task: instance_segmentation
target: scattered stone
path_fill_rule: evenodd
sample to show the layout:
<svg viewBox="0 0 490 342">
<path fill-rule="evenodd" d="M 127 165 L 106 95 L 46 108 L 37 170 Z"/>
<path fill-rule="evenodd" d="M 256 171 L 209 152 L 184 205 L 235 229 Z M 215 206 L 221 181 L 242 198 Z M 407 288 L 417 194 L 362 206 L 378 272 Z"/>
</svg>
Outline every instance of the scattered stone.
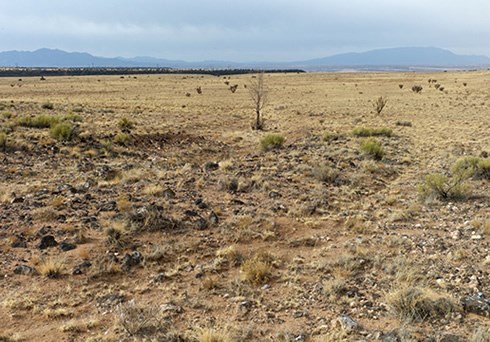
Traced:
<svg viewBox="0 0 490 342">
<path fill-rule="evenodd" d="M 61 242 L 59 246 L 61 250 L 65 252 L 71 250 L 72 250 L 76 248 L 76 245 L 74 244 L 63 241 L 64 242 Z"/>
<path fill-rule="evenodd" d="M 198 213 L 194 210 L 188 210 L 190 209 L 186 210 L 185 209 L 184 214 L 187 216 L 194 217 L 198 216 Z"/>
<path fill-rule="evenodd" d="M 482 239 L 482 235 L 480 234 L 472 234 L 471 237 L 472 240 L 480 240 Z"/>
<path fill-rule="evenodd" d="M 126 298 L 122 295 L 118 294 L 109 294 L 98 298 L 96 301 L 97 301 L 97 306 L 103 309 L 109 309 L 114 307 L 124 302 Z"/>
<path fill-rule="evenodd" d="M 208 205 L 202 200 L 204 199 L 197 199 L 195 202 L 195 203 L 198 207 L 200 209 L 207 209 L 208 207 Z"/>
<path fill-rule="evenodd" d="M 18 264 L 19 265 L 16 265 L 14 269 L 14 273 L 17 274 L 28 275 L 34 273 L 34 269 L 31 267 L 26 265 L 22 265 Z"/>
<path fill-rule="evenodd" d="M 176 196 L 175 192 L 169 188 L 168 188 L 163 191 L 163 197 L 167 199 L 174 199 Z"/>
<path fill-rule="evenodd" d="M 19 203 L 23 203 L 25 199 L 23 198 L 25 197 L 14 197 L 11 201 L 10 203 L 13 204 Z"/>
<path fill-rule="evenodd" d="M 401 339 L 397 331 L 391 331 L 381 336 L 381 341 L 384 342 L 401 342 Z"/>
<path fill-rule="evenodd" d="M 38 246 L 39 249 L 46 249 L 50 247 L 54 247 L 58 245 L 57 241 L 55 240 L 54 236 L 50 235 L 46 235 L 42 237 L 40 242 Z"/>
<path fill-rule="evenodd" d="M 211 225 L 218 225 L 219 221 L 219 219 L 215 212 L 211 212 L 209 215 L 208 220 L 210 224 L 211 222 Z"/>
<path fill-rule="evenodd" d="M 341 315 L 340 317 L 335 320 L 334 324 L 338 325 L 343 329 L 350 331 L 356 330 L 360 327 L 357 321 L 356 321 L 349 316 L 347 315 Z"/>
<path fill-rule="evenodd" d="M 200 218 L 197 219 L 196 224 L 196 229 L 199 230 L 204 230 L 208 228 L 208 223 L 206 219 L 200 217 Z"/>
<path fill-rule="evenodd" d="M 458 342 L 463 341 L 460 336 L 452 334 L 445 334 L 439 339 L 437 340 L 440 342 Z"/>
<path fill-rule="evenodd" d="M 486 299 L 484 294 L 482 292 L 478 292 L 470 296 L 466 297 L 461 300 L 461 303 L 465 311 L 471 313 L 487 317 L 490 317 L 490 301 Z"/>
<path fill-rule="evenodd" d="M 84 270 L 90 268 L 92 265 L 87 259 L 80 264 L 74 267 L 73 274 L 74 275 L 78 275 L 83 274 Z"/>
<path fill-rule="evenodd" d="M 278 191 L 273 190 L 271 191 L 270 191 L 268 195 L 269 195 L 270 198 L 278 198 L 282 196 Z"/>
<path fill-rule="evenodd" d="M 126 254 L 122 260 L 122 268 L 124 271 L 128 271 L 132 268 L 131 267 L 139 265 L 143 259 L 143 258 L 142 254 L 138 251 L 134 251 Z"/>
<path fill-rule="evenodd" d="M 115 211 L 117 207 L 117 203 L 114 201 L 110 201 L 108 202 L 99 204 L 97 207 L 97 210 L 101 212 L 114 211 Z"/>
<path fill-rule="evenodd" d="M 219 165 L 218 163 L 213 161 L 208 161 L 204 166 L 205 170 L 208 171 L 214 171 L 219 169 Z"/>
<path fill-rule="evenodd" d="M 167 279 L 167 278 L 164 272 L 161 272 L 159 273 L 153 277 L 152 282 L 155 283 L 161 283 L 165 280 Z"/>
<path fill-rule="evenodd" d="M 27 243 L 25 237 L 24 237 L 21 235 L 15 235 L 14 241 L 11 243 L 11 247 L 14 248 L 27 248 Z"/>
</svg>

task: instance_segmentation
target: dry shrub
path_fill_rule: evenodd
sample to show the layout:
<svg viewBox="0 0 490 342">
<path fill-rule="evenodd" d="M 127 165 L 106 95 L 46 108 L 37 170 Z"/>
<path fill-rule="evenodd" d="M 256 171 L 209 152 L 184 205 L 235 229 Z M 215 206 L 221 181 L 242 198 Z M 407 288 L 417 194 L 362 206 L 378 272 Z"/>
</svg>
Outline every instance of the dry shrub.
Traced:
<svg viewBox="0 0 490 342">
<path fill-rule="evenodd" d="M 54 258 L 50 257 L 43 260 L 42 260 L 37 268 L 37 271 L 42 275 L 49 278 L 59 278 L 62 274 L 65 267 L 64 265 L 64 261 L 62 259 Z"/>
<path fill-rule="evenodd" d="M 387 99 L 385 97 L 381 96 L 379 97 L 378 97 L 374 103 L 374 107 L 377 114 L 380 114 L 385 107 L 387 103 Z"/>
<path fill-rule="evenodd" d="M 254 257 L 245 261 L 241 266 L 241 270 L 244 280 L 249 283 L 253 285 L 262 285 L 268 282 L 272 279 L 272 270 L 276 259 L 271 253 L 263 252 L 258 254 Z"/>
<path fill-rule="evenodd" d="M 160 307 L 156 305 L 137 305 L 134 301 L 130 301 L 124 304 L 123 304 L 118 307 L 118 322 L 125 332 L 131 336 L 151 336 L 156 334 L 161 331 L 162 332 L 166 330 L 167 326 L 164 316 Z"/>
<path fill-rule="evenodd" d="M 388 294 L 387 301 L 391 308 L 401 319 L 409 321 L 424 321 L 431 318 L 436 318 L 445 317 L 452 313 L 460 310 L 459 306 L 450 298 L 439 295 L 426 288 L 412 287 L 403 287 Z"/>
</svg>

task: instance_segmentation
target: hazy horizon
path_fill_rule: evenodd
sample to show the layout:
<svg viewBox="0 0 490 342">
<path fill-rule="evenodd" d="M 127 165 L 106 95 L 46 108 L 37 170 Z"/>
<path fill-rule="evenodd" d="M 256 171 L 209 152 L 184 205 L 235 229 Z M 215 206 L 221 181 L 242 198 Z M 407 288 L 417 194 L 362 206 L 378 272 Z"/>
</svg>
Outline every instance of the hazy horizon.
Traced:
<svg viewBox="0 0 490 342">
<path fill-rule="evenodd" d="M 490 12 L 490 3 L 480 0 L 471 0 L 457 4 L 434 0 L 429 3 L 417 0 L 402 3 L 385 0 L 320 1 L 306 0 L 300 3 L 290 0 L 272 0 L 267 2 L 254 0 L 244 2 L 221 0 L 183 1 L 159 1 L 155 0 L 123 1 L 108 0 L 102 3 L 91 0 L 80 2 L 55 0 L 49 1 L 19 0 L 2 4 L 0 15 L 0 51 L 14 50 L 31 51 L 41 48 L 59 49 L 71 52 L 84 52 L 103 57 L 124 57 L 149 56 L 157 58 L 192 61 L 213 60 L 231 60 L 240 62 L 263 61 L 294 61 L 323 57 L 346 52 L 361 52 L 375 49 L 401 47 L 439 47 L 460 54 L 482 55 L 490 56 L 490 47 L 486 42 L 490 27 L 486 14 Z"/>
</svg>

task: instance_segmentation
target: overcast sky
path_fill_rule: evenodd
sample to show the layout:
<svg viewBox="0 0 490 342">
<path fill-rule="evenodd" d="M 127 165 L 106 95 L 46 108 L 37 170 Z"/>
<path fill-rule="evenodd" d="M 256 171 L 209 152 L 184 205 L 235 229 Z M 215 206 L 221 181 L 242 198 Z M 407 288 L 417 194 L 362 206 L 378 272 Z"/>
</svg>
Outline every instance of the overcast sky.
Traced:
<svg viewBox="0 0 490 342">
<path fill-rule="evenodd" d="M 254 0 L 14 0 L 0 0 L 0 51 L 13 50 L 33 50 L 44 47 L 84 52 L 107 57 L 122 56 L 126 57 L 147 56 L 194 61 L 211 59 L 241 61 L 291 61 L 323 57 L 342 52 L 358 52 L 378 48 L 408 46 L 430 46 L 446 48 L 458 53 L 490 55 L 490 1 L 485 0 Z"/>
</svg>

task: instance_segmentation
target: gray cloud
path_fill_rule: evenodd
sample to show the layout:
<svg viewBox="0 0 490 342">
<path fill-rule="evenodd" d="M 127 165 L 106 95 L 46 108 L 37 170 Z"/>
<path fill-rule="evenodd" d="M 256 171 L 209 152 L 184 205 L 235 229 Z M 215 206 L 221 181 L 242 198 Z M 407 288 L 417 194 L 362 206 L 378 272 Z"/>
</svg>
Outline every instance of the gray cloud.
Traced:
<svg viewBox="0 0 490 342">
<path fill-rule="evenodd" d="M 482 0 L 468 0 L 463 3 L 438 0 L 425 1 L 419 0 L 404 1 L 388 0 L 305 0 L 301 1 L 285 0 L 174 0 L 107 0 L 103 1 L 33 0 L 4 1 L 0 6 L 0 50 L 20 49 L 30 50 L 42 47 L 60 48 L 71 51 L 84 51 L 105 56 L 125 56 L 148 55 L 165 58 L 175 58 L 191 60 L 212 59 L 231 59 L 239 61 L 262 60 L 294 60 L 319 57 L 340 52 L 365 50 L 375 48 L 401 46 L 435 46 L 447 48 L 463 53 L 490 54 L 486 38 L 490 32 L 490 24 L 486 17 L 490 10 L 490 3 Z"/>
</svg>

